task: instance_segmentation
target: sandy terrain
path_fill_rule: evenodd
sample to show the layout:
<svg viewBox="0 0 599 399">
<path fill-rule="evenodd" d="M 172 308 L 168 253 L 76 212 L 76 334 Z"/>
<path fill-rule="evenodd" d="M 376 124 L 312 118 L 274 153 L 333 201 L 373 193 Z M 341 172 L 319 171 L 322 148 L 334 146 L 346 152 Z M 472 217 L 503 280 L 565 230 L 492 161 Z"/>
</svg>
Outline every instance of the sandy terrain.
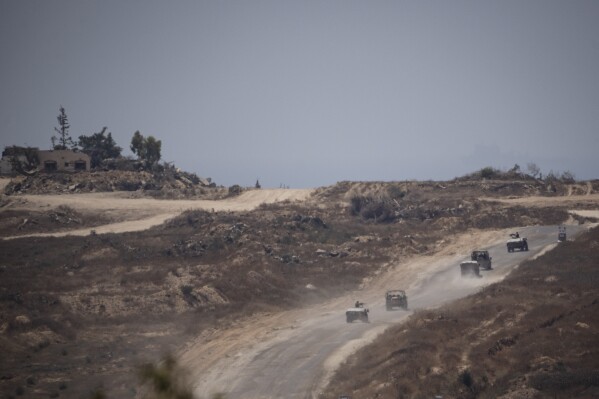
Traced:
<svg viewBox="0 0 599 399">
<path fill-rule="evenodd" d="M 310 189 L 262 189 L 247 191 L 238 196 L 219 201 L 199 200 L 159 200 L 148 198 L 130 198 L 128 193 L 120 192 L 98 193 L 59 195 L 24 195 L 16 197 L 21 201 L 14 208 L 28 208 L 26 209 L 53 207 L 64 205 L 71 207 L 77 210 L 92 210 L 101 211 L 118 210 L 123 212 L 148 213 L 154 213 L 181 212 L 188 209 L 202 209 L 220 211 L 246 211 L 251 210 L 262 204 L 284 201 L 306 200 L 314 191 Z"/>
<path fill-rule="evenodd" d="M 128 193 L 121 192 L 57 195 L 24 195 L 11 198 L 11 202 L 5 209 L 38 211 L 47 210 L 61 206 L 67 206 L 78 211 L 85 211 L 102 212 L 110 215 L 111 219 L 123 221 L 97 227 L 73 230 L 59 233 L 44 233 L 4 237 L 4 239 L 11 238 L 41 236 L 89 235 L 93 231 L 99 234 L 104 233 L 120 233 L 144 230 L 162 223 L 186 210 L 199 209 L 216 212 L 229 211 L 249 211 L 263 204 L 285 201 L 306 201 L 315 190 L 309 189 L 262 189 L 247 191 L 238 196 L 228 199 L 215 201 L 205 200 L 159 200 L 148 198 L 130 198 Z M 5 179 L 0 179 L 6 185 Z"/>
<path fill-rule="evenodd" d="M 559 196 L 551 197 L 537 196 L 510 198 L 480 198 L 484 200 L 494 201 L 514 205 L 539 206 L 542 207 L 551 206 L 573 204 L 579 203 L 584 204 L 597 204 L 599 201 L 599 193 L 594 193 L 592 194 L 581 195 Z"/>
<path fill-rule="evenodd" d="M 596 206 L 599 202 L 599 193 L 589 193 L 585 195 L 574 195 L 550 197 L 541 197 L 535 196 L 504 199 L 485 199 L 487 200 L 499 202 L 512 205 L 518 205 L 538 207 L 556 206 L 560 205 L 573 206 L 587 205 Z M 585 217 L 594 218 L 599 218 L 599 210 L 590 210 L 570 209 L 569 212 L 575 214 Z"/>
</svg>

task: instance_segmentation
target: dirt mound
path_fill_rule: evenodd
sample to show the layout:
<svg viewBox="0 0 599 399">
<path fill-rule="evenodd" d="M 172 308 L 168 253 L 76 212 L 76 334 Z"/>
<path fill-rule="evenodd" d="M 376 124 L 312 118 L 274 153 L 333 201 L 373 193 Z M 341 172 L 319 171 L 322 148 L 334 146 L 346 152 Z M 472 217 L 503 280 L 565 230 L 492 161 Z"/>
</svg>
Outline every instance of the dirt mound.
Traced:
<svg viewBox="0 0 599 399">
<path fill-rule="evenodd" d="M 374 198 L 383 199 L 390 202 L 399 201 L 417 202 L 435 199 L 441 202 L 460 200 L 458 199 L 469 200 L 479 198 L 502 198 L 540 196 L 549 197 L 583 194 L 587 195 L 599 191 L 599 181 L 592 181 L 584 183 L 566 183 L 554 180 L 548 181 L 528 178 L 520 179 L 516 178 L 507 180 L 501 179 L 484 179 L 462 178 L 449 181 L 424 181 L 374 182 L 356 182 L 344 181 L 331 186 L 319 188 L 316 195 L 329 201 L 347 202 L 355 198 Z"/>
<path fill-rule="evenodd" d="M 104 215 L 91 212 L 84 212 L 78 211 L 68 206 L 62 205 L 52 209 L 48 209 L 39 211 L 4 209 L 0 218 L 0 237 L 6 237 L 16 235 L 24 235 L 41 232 L 65 232 L 83 228 L 96 226 L 111 222 L 111 218 Z"/>
<path fill-rule="evenodd" d="M 8 183 L 4 189 L 5 195 L 26 194 L 57 194 L 103 192 L 123 191 L 144 193 L 144 195 L 162 198 L 214 197 L 219 198 L 227 195 L 227 191 L 223 187 L 218 188 L 210 180 L 204 179 L 192 174 L 166 167 L 159 171 L 124 171 L 118 170 L 72 173 L 41 173 L 34 176 L 20 176 Z"/>
</svg>

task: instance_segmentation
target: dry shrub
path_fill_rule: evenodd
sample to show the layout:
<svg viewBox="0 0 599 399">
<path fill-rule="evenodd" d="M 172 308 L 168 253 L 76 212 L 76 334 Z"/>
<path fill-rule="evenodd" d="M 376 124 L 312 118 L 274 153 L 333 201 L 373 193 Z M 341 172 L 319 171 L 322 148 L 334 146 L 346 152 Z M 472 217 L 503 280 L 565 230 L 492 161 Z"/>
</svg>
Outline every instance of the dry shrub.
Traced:
<svg viewBox="0 0 599 399">
<path fill-rule="evenodd" d="M 148 393 L 145 397 L 152 398 L 193 399 L 193 397 L 189 382 L 186 380 L 187 376 L 182 368 L 178 366 L 173 356 L 167 356 L 157 365 L 148 363 L 141 366 L 139 370 L 139 375 L 141 382 L 149 388 Z"/>
<path fill-rule="evenodd" d="M 364 219 L 382 223 L 394 221 L 396 219 L 395 212 L 395 207 L 389 198 L 381 196 L 380 197 L 362 196 L 355 196 L 350 199 L 350 213 L 353 215 L 359 215 Z"/>
</svg>

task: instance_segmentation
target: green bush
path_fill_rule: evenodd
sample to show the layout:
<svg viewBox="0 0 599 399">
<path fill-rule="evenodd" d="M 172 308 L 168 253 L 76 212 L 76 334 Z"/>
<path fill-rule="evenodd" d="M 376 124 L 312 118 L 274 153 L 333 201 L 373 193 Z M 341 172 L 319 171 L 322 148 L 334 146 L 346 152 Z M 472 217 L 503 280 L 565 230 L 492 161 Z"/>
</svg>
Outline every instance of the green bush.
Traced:
<svg viewBox="0 0 599 399">
<path fill-rule="evenodd" d="M 242 190 L 241 186 L 237 185 L 233 185 L 228 188 L 229 197 L 230 196 L 234 196 L 239 195 L 241 194 L 243 190 Z"/>
<path fill-rule="evenodd" d="M 481 178 L 490 179 L 499 175 L 500 171 L 489 166 L 484 168 L 480 169 L 480 174 Z"/>
</svg>

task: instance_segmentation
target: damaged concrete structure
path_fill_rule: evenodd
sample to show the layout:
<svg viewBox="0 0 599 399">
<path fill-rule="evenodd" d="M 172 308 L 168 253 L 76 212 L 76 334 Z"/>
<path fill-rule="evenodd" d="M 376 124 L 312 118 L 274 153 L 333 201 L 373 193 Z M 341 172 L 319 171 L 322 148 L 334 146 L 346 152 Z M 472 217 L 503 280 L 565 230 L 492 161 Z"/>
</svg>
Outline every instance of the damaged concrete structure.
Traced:
<svg viewBox="0 0 599 399">
<path fill-rule="evenodd" d="M 62 171 L 72 172 L 79 171 L 90 171 L 90 162 L 91 160 L 90 156 L 84 153 L 71 150 L 38 150 L 39 166 L 39 170 L 47 172 Z"/>
<path fill-rule="evenodd" d="M 82 152 L 71 150 L 41 150 L 31 147 L 20 147 L 14 146 L 5 148 L 0 159 L 0 174 L 5 175 L 13 175 L 17 172 L 14 162 L 16 159 L 23 169 L 27 168 L 29 172 L 37 171 L 50 172 L 58 171 L 65 172 L 90 171 L 91 161 L 90 156 Z"/>
</svg>

